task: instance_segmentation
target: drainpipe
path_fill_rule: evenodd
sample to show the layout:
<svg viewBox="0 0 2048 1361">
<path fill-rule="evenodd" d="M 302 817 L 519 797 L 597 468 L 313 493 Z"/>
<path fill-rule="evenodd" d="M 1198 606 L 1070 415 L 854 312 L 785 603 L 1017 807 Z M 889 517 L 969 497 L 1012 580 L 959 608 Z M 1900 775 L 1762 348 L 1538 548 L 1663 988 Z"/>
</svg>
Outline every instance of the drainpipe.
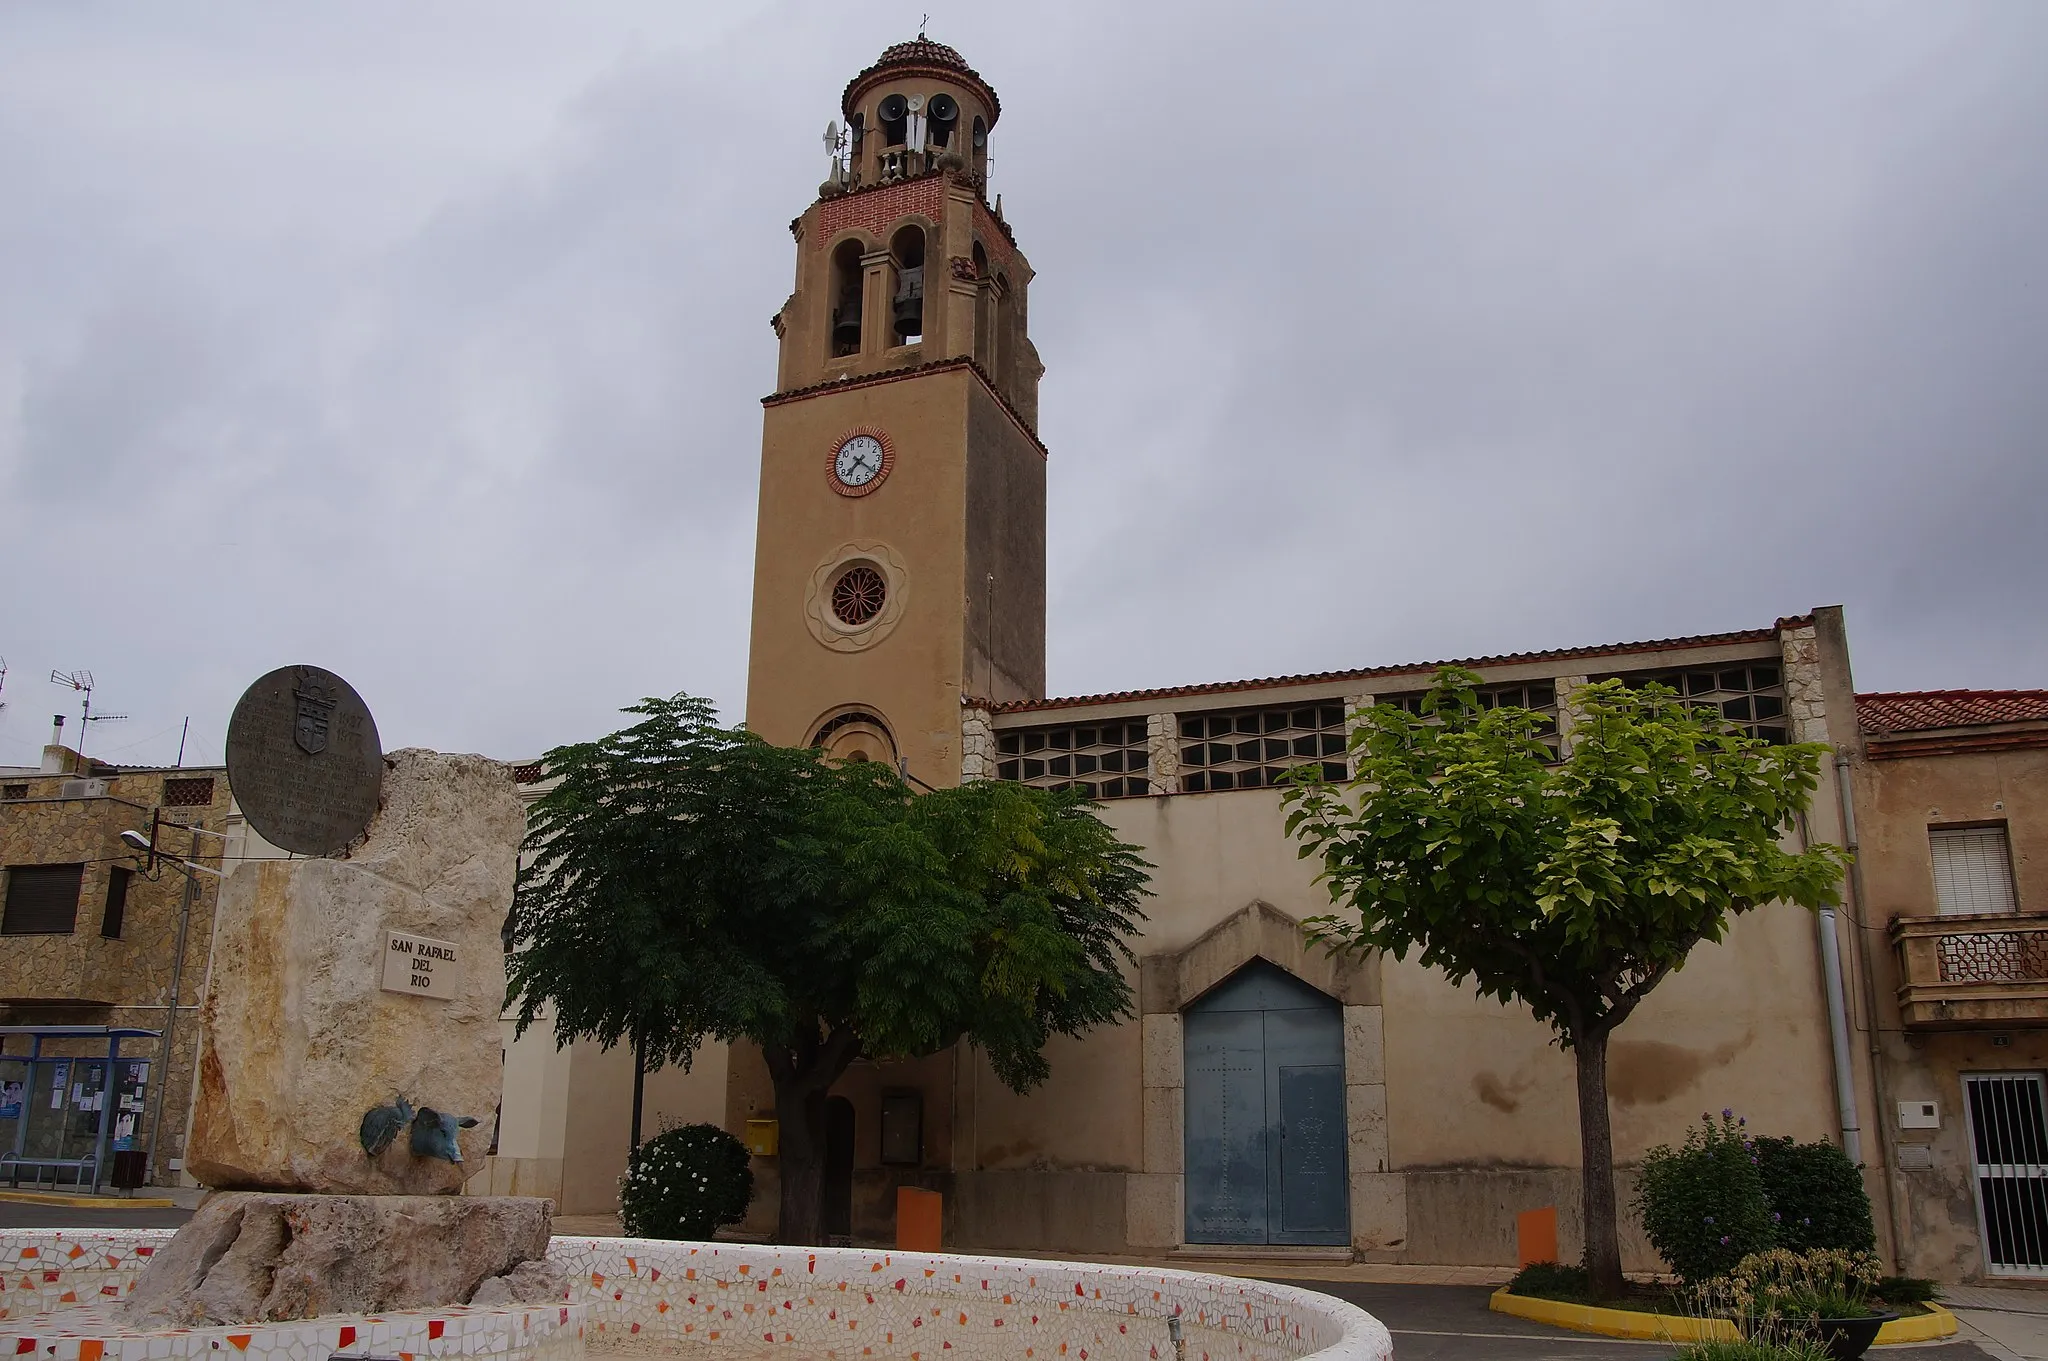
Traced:
<svg viewBox="0 0 2048 1361">
<path fill-rule="evenodd" d="M 1825 907 L 1818 915 L 1819 939 L 1827 998 L 1828 1020 L 1832 1045 L 1834 1077 L 1843 1149 L 1850 1162 L 1860 1167 L 1863 1161 L 1852 1062 L 1848 1020 L 1835 910 Z"/>
<path fill-rule="evenodd" d="M 1889 1146 L 1890 1124 L 1885 1118 L 1889 1105 L 1876 993 L 1869 961 L 1864 909 L 1867 902 L 1854 809 L 1849 757 L 1838 749 L 1834 761 L 1837 799 L 1845 848 L 1849 856 L 1847 905 L 1859 950 L 1860 971 L 1867 1026 L 1867 1045 L 1879 1125 L 1877 1142 L 1879 1179 L 1883 1188 L 1891 1239 L 1894 1272 L 1905 1272 L 1905 1239 L 1901 1228 L 1897 1191 L 1892 1173 L 1897 1159 Z M 1840 1002 L 1838 993 L 1830 998 L 1831 1013 Z"/>
</svg>

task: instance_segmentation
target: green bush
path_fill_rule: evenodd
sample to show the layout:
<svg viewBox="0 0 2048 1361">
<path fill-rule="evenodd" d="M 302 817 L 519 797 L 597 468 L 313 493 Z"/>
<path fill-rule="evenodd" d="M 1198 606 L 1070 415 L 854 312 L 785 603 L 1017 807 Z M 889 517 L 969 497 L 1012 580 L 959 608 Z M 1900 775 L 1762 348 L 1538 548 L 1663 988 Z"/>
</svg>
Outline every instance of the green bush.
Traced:
<svg viewBox="0 0 2048 1361">
<path fill-rule="evenodd" d="M 1799 1144 L 1788 1138 L 1761 1138 L 1754 1141 L 1754 1150 L 1773 1218 L 1778 1245 L 1797 1251 L 1832 1248 L 1855 1252 L 1874 1249 L 1875 1235 L 1871 1204 L 1860 1173 L 1839 1148 L 1827 1142 Z"/>
<path fill-rule="evenodd" d="M 1549 1299 L 1575 1303 L 1588 1301 L 1591 1297 L 1588 1275 L 1583 1267 L 1549 1262 L 1537 1262 L 1524 1267 L 1512 1278 L 1507 1287 L 1509 1293 L 1523 1297 Z"/>
<path fill-rule="evenodd" d="M 1725 1109 L 1719 1121 L 1705 1115 L 1700 1126 L 1689 1128 L 1681 1147 L 1660 1146 L 1647 1153 L 1632 1206 L 1639 1214 L 1648 1238 L 1666 1262 L 1687 1282 L 1695 1285 L 1727 1272 L 1747 1255 L 1770 1248 L 1776 1240 L 1758 1159 L 1743 1122 Z"/>
<path fill-rule="evenodd" d="M 629 1237 L 690 1240 L 708 1240 L 718 1227 L 742 1220 L 752 1196 L 753 1180 L 748 1153 L 740 1140 L 714 1124 L 693 1124 L 670 1127 L 643 1143 L 630 1155 L 628 1170 L 620 1181 L 620 1215 L 624 1232 Z"/>
<path fill-rule="evenodd" d="M 1878 1280 L 1871 1288 L 1871 1297 L 1889 1304 L 1924 1304 L 1937 1298 L 1940 1288 L 1937 1283 L 1929 1279 L 1898 1276 L 1887 1276 Z"/>
</svg>

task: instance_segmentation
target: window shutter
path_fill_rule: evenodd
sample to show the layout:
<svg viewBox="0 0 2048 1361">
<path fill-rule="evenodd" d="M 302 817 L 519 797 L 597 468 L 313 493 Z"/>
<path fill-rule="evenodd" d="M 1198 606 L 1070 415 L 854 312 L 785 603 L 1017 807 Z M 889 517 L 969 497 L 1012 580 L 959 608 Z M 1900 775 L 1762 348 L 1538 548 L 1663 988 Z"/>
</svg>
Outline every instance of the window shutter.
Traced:
<svg viewBox="0 0 2048 1361">
<path fill-rule="evenodd" d="M 82 880 L 83 865 L 17 866 L 8 868 L 4 915 L 0 915 L 0 934 L 67 934 L 73 932 Z"/>
<path fill-rule="evenodd" d="M 126 867 L 116 866 L 110 869 L 109 873 L 101 933 L 104 938 L 119 939 L 122 934 L 125 916 L 125 905 L 131 879 L 132 871 Z"/>
<path fill-rule="evenodd" d="M 2006 829 L 1998 828 L 1930 829 L 1930 840 L 1939 914 L 2013 914 L 2016 910 Z"/>
</svg>

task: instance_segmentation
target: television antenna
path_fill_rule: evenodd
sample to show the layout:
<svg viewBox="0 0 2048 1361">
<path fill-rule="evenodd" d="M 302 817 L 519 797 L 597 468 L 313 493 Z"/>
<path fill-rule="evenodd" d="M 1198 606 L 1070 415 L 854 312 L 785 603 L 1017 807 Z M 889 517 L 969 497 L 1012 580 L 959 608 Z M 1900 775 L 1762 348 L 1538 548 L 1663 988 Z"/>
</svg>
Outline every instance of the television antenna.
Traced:
<svg viewBox="0 0 2048 1361">
<path fill-rule="evenodd" d="M 0 692 L 4 692 L 4 683 L 8 668 L 4 657 L 0 657 Z M 0 700 L 0 715 L 4 715 L 6 704 L 5 700 Z"/>
<path fill-rule="evenodd" d="M 128 714 L 106 714 L 94 715 L 91 711 L 91 698 L 95 683 L 92 672 L 82 669 L 71 672 L 51 671 L 50 678 L 52 683 L 68 686 L 83 695 L 81 723 L 78 748 L 78 755 L 83 756 L 88 729 L 86 725 L 96 721 L 126 721 Z"/>
</svg>

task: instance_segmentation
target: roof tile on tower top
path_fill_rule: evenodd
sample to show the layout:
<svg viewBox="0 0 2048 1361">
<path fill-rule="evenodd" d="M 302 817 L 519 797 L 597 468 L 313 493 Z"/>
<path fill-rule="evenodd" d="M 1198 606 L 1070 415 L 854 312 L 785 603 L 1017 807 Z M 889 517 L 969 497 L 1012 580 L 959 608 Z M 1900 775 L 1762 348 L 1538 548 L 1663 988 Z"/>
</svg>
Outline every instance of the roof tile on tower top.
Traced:
<svg viewBox="0 0 2048 1361">
<path fill-rule="evenodd" d="M 1136 700 L 1192 698 L 1246 691 L 1295 687 L 1377 677 L 1414 676 L 1421 685 L 1441 666 L 1476 668 L 1647 653 L 1681 649 L 1775 642 L 1782 631 L 1813 625 L 1814 615 L 1779 618 L 1773 628 L 1457 659 L 1437 662 L 1413 663 L 1215 683 L 1120 691 L 1092 695 L 995 702 L 972 698 L 962 701 L 1001 714 L 1114 704 Z"/>
<path fill-rule="evenodd" d="M 920 34 L 916 39 L 890 45 L 874 63 L 857 74 L 846 86 L 842 98 L 842 113 L 851 118 L 858 94 L 889 71 L 901 68 L 935 69 L 957 73 L 964 83 L 972 85 L 986 96 L 991 129 L 1000 116 L 1000 102 L 993 89 L 982 76 L 971 67 L 957 50 L 948 45 L 930 40 Z"/>
<path fill-rule="evenodd" d="M 1866 693 L 1856 695 L 1858 723 L 1863 732 L 1874 736 L 2016 722 L 2048 720 L 2048 690 L 1949 690 L 1945 691 Z"/>
</svg>

